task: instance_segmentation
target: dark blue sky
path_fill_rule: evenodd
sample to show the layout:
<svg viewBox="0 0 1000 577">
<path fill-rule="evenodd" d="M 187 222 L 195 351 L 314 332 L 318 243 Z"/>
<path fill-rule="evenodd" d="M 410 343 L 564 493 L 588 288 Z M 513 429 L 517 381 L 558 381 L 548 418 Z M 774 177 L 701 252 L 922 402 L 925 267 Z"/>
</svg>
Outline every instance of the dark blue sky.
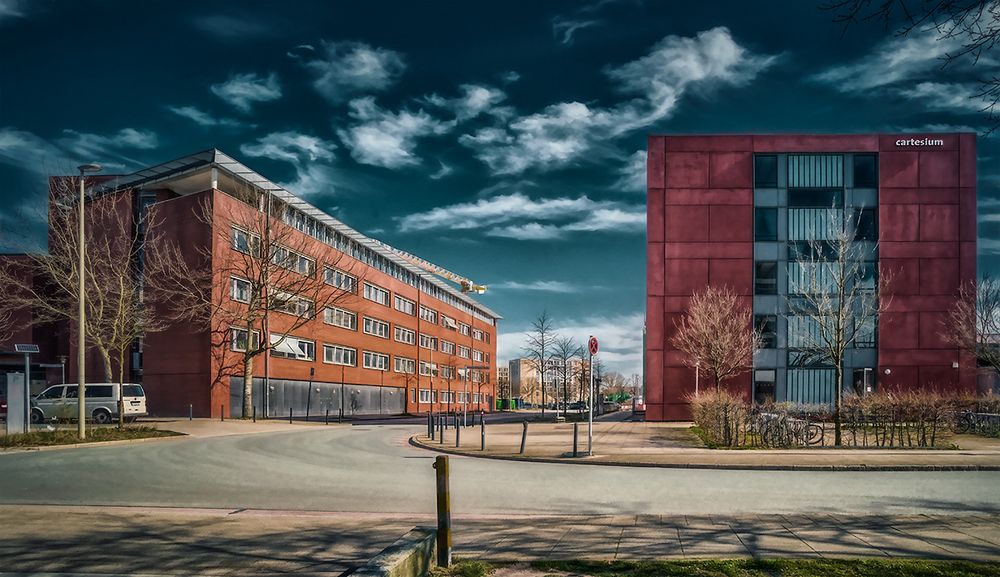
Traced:
<svg viewBox="0 0 1000 577">
<path fill-rule="evenodd" d="M 481 300 L 502 314 L 500 357 L 506 360 L 521 346 L 519 333 L 546 307 L 564 332 L 576 336 L 599 335 L 612 367 L 638 372 L 644 297 L 644 147 L 649 133 L 927 131 L 985 129 L 975 79 L 998 72 L 995 54 L 974 67 L 962 61 L 942 70 L 940 57 L 953 47 L 926 33 L 898 39 L 874 24 L 844 30 L 810 1 L 673 3 L 632 0 L 581 2 L 166 2 L 0 0 L 0 250 L 15 250 L 40 235 L 41 224 L 21 214 L 43 214 L 44 175 L 70 171 L 79 162 L 100 161 L 112 172 L 127 172 L 207 148 L 219 148 L 358 229 L 491 287 Z M 1000 250 L 1000 175 L 995 138 L 980 141 L 980 266 L 994 270 Z"/>
</svg>

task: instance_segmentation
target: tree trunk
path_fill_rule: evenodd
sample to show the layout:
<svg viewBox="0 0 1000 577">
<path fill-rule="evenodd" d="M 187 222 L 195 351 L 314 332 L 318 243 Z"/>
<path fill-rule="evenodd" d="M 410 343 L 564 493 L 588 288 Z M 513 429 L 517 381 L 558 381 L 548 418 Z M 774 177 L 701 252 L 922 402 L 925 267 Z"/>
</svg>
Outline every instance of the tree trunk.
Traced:
<svg viewBox="0 0 1000 577">
<path fill-rule="evenodd" d="M 841 413 L 842 401 L 842 386 L 843 368 L 839 362 L 835 370 L 834 410 L 835 439 L 833 444 L 838 447 L 842 445 L 842 417 Z"/>
<path fill-rule="evenodd" d="M 246 419 L 252 417 L 253 405 L 252 395 L 253 389 L 253 356 L 247 356 L 244 363 L 243 388 L 242 418 Z"/>
<path fill-rule="evenodd" d="M 113 378 L 113 372 L 110 352 L 105 347 L 97 346 L 100 353 L 104 370 L 104 382 L 112 382 Z"/>
</svg>

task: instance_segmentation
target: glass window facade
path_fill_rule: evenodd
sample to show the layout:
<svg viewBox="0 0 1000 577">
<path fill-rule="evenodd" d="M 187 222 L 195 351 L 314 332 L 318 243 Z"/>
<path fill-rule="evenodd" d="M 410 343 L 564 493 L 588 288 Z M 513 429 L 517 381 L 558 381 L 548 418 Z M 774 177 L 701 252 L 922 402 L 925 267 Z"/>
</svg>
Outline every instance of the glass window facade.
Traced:
<svg viewBox="0 0 1000 577">
<path fill-rule="evenodd" d="M 754 185 L 758 188 L 776 188 L 778 185 L 778 160 L 776 155 L 756 155 L 754 159 Z"/>
<path fill-rule="evenodd" d="M 778 241 L 778 209 L 774 207 L 757 207 L 755 211 L 754 237 L 755 241 Z"/>
<path fill-rule="evenodd" d="M 877 155 L 873 154 L 853 154 L 853 171 L 854 177 L 853 186 L 856 188 L 876 188 L 878 185 L 878 178 Z"/>
<path fill-rule="evenodd" d="M 777 262 L 769 261 L 755 262 L 754 293 L 758 295 L 777 295 Z"/>
</svg>

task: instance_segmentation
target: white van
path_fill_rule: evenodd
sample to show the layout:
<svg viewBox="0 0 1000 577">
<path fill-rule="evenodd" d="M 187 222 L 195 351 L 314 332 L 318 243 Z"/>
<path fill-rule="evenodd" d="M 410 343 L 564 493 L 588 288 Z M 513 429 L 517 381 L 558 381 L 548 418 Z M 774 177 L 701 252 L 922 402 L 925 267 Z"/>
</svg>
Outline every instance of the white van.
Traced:
<svg viewBox="0 0 1000 577">
<path fill-rule="evenodd" d="M 144 391 L 139 384 L 93 383 L 85 385 L 85 408 L 93 422 L 101 424 L 108 423 L 118 418 L 118 399 L 123 398 L 125 420 L 130 422 L 141 416 L 148 416 Z M 38 424 L 52 419 L 63 420 L 76 419 L 79 413 L 78 392 L 78 384 L 61 384 L 49 387 L 33 398 L 31 402 L 31 423 Z"/>
</svg>

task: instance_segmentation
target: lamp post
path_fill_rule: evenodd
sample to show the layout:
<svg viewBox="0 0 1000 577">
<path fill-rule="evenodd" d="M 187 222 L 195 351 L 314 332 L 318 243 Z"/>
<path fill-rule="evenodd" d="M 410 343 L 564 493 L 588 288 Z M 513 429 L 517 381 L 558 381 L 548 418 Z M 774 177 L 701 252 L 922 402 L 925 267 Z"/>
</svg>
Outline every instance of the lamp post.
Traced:
<svg viewBox="0 0 1000 577">
<path fill-rule="evenodd" d="M 85 418 L 86 414 L 85 401 L 85 328 L 86 324 L 85 301 L 85 223 L 84 219 L 85 197 L 85 173 L 97 173 L 103 168 L 97 164 L 91 163 L 78 166 L 80 174 L 79 183 L 78 256 L 78 379 L 78 435 L 81 440 L 85 440 L 86 434 Z"/>
</svg>

